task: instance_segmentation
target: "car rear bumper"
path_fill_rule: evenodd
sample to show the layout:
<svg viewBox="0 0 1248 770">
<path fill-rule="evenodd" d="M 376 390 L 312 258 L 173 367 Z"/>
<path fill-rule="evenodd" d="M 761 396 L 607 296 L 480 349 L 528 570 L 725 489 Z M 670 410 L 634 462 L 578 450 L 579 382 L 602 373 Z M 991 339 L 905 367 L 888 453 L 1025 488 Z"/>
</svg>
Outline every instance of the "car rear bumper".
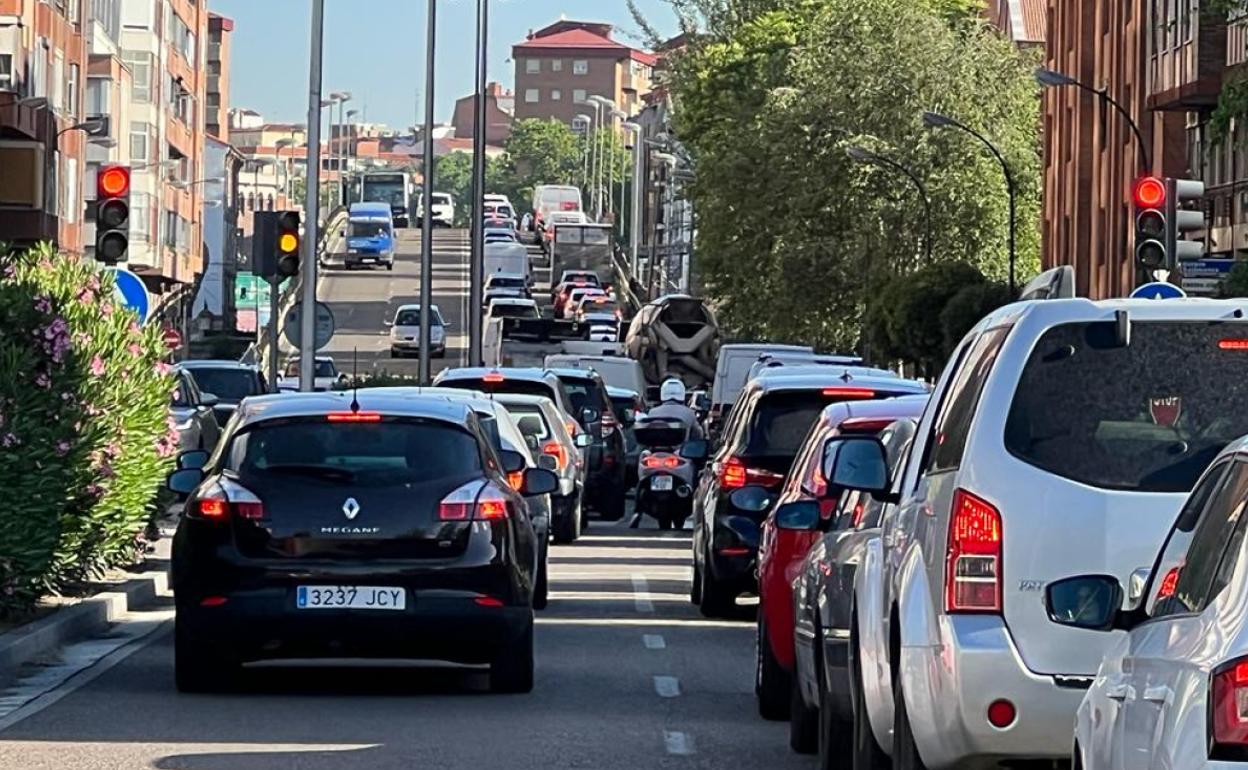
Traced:
<svg viewBox="0 0 1248 770">
<path fill-rule="evenodd" d="M 930 646 L 905 646 L 903 642 L 901 674 L 911 726 L 924 763 L 933 768 L 966 768 L 995 767 L 1000 759 L 1057 759 L 1069 757 L 1075 713 L 1086 691 L 1077 687 L 1058 686 L 1052 676 L 1035 674 L 1025 667 L 1000 616 L 939 616 L 940 643 Z M 1014 723 L 1005 728 L 996 728 L 987 721 L 988 706 L 1001 698 L 1012 702 L 1018 711 Z"/>
<path fill-rule="evenodd" d="M 412 351 L 420 351 L 420 340 L 391 340 L 391 348 L 395 350 Z M 435 341 L 431 343 L 431 351 L 438 352 L 444 351 L 446 346 L 444 341 Z"/>
<path fill-rule="evenodd" d="M 406 607 L 403 611 L 377 610 L 297 609 L 294 586 L 277 586 L 225 593 L 226 603 L 210 607 L 178 601 L 176 622 L 198 641 L 226 651 L 242 661 L 283 658 L 345 657 L 358 658 L 399 658 L 440 660 L 468 664 L 484 664 L 522 634 L 533 613 L 528 606 L 481 606 L 477 601 L 482 595 L 468 591 L 407 590 Z"/>
</svg>

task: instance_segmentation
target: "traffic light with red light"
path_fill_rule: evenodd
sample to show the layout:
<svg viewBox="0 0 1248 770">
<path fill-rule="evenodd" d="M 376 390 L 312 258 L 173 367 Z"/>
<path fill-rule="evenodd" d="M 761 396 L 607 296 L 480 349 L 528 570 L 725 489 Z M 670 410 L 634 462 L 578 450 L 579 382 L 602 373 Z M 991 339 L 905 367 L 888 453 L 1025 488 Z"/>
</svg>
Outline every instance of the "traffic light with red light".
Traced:
<svg viewBox="0 0 1248 770">
<path fill-rule="evenodd" d="M 1164 212 L 1167 196 L 1167 186 L 1161 178 L 1147 176 L 1136 180 L 1133 189 L 1133 199 L 1135 206 L 1135 254 L 1137 264 L 1146 270 L 1152 271 L 1164 268 L 1167 264 L 1167 251 L 1165 245 L 1167 230 L 1167 220 Z"/>
<path fill-rule="evenodd" d="M 105 165 L 100 168 L 97 174 L 95 258 L 99 261 L 112 266 L 124 260 L 128 251 L 128 237 L 130 209 L 131 168 L 121 165 Z"/>
<path fill-rule="evenodd" d="M 297 275 L 300 269 L 300 214 L 295 211 L 279 212 L 277 219 L 277 236 L 276 240 L 277 252 L 277 272 L 280 278 L 288 278 Z"/>
</svg>

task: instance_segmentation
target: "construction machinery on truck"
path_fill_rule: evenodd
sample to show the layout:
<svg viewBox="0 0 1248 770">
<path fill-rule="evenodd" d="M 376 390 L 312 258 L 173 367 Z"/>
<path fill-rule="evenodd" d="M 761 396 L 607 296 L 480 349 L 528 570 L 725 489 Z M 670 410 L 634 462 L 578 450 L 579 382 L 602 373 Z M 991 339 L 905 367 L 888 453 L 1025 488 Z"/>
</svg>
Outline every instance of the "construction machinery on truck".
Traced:
<svg viewBox="0 0 1248 770">
<path fill-rule="evenodd" d="M 689 390 L 707 389 L 714 380 L 721 336 L 717 321 L 712 310 L 700 299 L 686 295 L 667 295 L 653 300 L 641 308 L 630 324 L 624 345 L 627 355 L 640 362 L 649 387 L 656 388 L 669 377 L 679 378 Z"/>
</svg>

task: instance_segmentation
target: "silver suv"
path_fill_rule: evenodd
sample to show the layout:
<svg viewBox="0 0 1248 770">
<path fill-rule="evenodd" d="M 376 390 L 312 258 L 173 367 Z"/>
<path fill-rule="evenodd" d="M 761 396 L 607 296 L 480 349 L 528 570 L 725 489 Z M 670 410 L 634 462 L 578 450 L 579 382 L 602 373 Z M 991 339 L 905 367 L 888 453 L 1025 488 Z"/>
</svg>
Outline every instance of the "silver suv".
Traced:
<svg viewBox="0 0 1248 770">
<path fill-rule="evenodd" d="M 960 344 L 940 378 L 898 479 L 888 480 L 883 450 L 874 438 L 843 439 L 828 445 L 824 472 L 835 486 L 872 492 L 888 502 L 880 539 L 869 544 L 857 576 L 849 656 L 852 682 L 862 683 L 849 726 L 844 714 L 825 714 L 826 744 L 854 757 L 854 768 L 885 766 L 886 753 L 898 768 L 978 768 L 1008 761 L 1069 757 L 1074 714 L 1104 655 L 1121 636 L 1059 625 L 1045 611 L 1045 586 L 1075 575 L 1110 575 L 1126 586 L 1140 586 L 1193 483 L 1223 448 L 1248 429 L 1248 382 L 1243 375 L 1248 357 L 1248 302 L 1203 300 L 1111 300 L 1060 299 L 1012 304 L 985 318 Z"/>
</svg>

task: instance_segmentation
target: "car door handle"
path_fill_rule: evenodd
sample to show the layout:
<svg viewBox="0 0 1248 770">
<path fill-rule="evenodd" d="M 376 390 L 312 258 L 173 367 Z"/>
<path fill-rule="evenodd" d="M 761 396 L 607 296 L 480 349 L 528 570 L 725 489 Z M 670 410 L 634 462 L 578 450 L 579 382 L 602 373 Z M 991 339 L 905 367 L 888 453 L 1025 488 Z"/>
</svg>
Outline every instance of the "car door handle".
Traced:
<svg viewBox="0 0 1248 770">
<path fill-rule="evenodd" d="M 1107 698 L 1117 701 L 1123 701 L 1127 698 L 1130 687 L 1124 682 L 1109 682 L 1105 688 L 1105 694 Z"/>
<path fill-rule="evenodd" d="M 1169 687 L 1162 685 L 1145 688 L 1142 696 L 1143 700 L 1156 703 L 1169 703 L 1171 692 Z"/>
</svg>

